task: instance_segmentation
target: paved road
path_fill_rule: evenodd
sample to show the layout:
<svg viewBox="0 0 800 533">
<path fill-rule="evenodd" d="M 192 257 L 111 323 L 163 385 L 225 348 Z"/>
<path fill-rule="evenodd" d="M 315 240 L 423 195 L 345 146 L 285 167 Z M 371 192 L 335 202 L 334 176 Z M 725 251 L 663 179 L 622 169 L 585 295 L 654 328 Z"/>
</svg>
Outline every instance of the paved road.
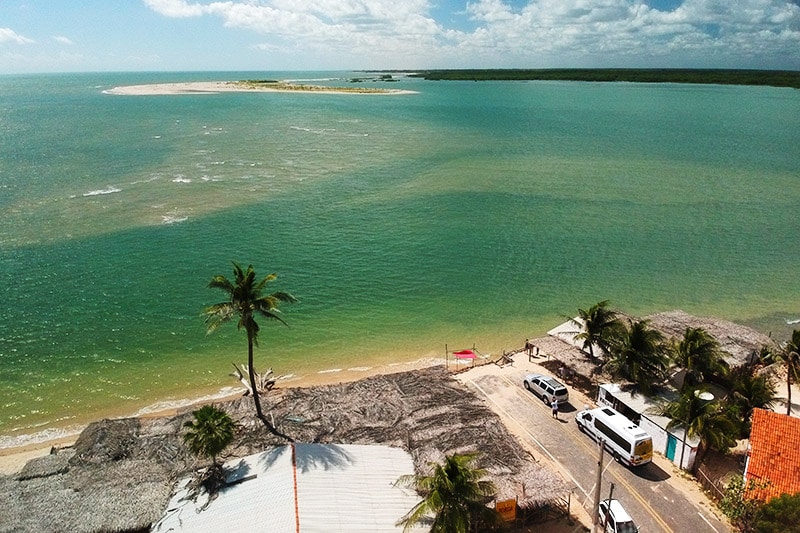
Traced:
<svg viewBox="0 0 800 533">
<path fill-rule="evenodd" d="M 477 375 L 466 379 L 467 384 L 475 389 L 508 423 L 518 425 L 536 457 L 545 456 L 560 464 L 576 488 L 572 504 L 580 503 L 587 510 L 591 509 L 596 485 L 599 450 L 597 443 L 578 429 L 573 416 L 584 404 L 573 405 L 574 400 L 581 401 L 582 396 L 571 391 L 571 403 L 562 405 L 558 420 L 552 419 L 551 410 L 537 397 L 522 387 L 522 381 L 525 370 L 507 366 L 500 374 Z M 680 490 L 671 475 L 656 463 L 659 462 L 669 469 L 666 463 L 659 460 L 637 468 L 627 468 L 615 462 L 605 452 L 601 491 L 601 497 L 608 497 L 610 483 L 614 482 L 614 497 L 619 499 L 640 528 L 641 533 L 660 532 L 689 533 L 730 533 L 730 528 L 699 502 L 692 501 L 691 497 Z"/>
</svg>

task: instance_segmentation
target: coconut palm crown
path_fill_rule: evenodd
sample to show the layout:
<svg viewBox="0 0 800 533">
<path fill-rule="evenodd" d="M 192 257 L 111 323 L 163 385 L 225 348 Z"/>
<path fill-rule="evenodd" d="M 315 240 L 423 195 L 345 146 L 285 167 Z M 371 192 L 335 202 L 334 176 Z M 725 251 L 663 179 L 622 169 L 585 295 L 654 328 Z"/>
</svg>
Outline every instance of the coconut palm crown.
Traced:
<svg viewBox="0 0 800 533">
<path fill-rule="evenodd" d="M 194 455 L 211 458 L 214 465 L 218 465 L 217 456 L 233 441 L 235 424 L 226 412 L 212 405 L 206 405 L 193 412 L 194 420 L 185 421 L 184 426 L 187 430 L 183 438 L 189 449 Z"/>
<path fill-rule="evenodd" d="M 639 320 L 622 327 L 619 333 L 613 340 L 610 346 L 610 356 L 604 368 L 614 377 L 630 380 L 643 394 L 649 394 L 655 386 L 664 379 L 668 358 L 666 354 L 665 340 L 663 334 L 650 326 L 648 320 Z"/>
<path fill-rule="evenodd" d="M 484 479 L 486 471 L 473 467 L 476 454 L 454 454 L 446 457 L 443 464 L 430 463 L 434 471 L 429 475 L 413 475 L 400 477 L 398 484 L 414 486 L 423 495 L 423 499 L 398 522 L 407 531 L 416 524 L 430 521 L 432 515 L 431 533 L 467 533 L 481 525 L 498 523 L 499 515 L 485 504 L 492 498 L 496 490 L 492 482 Z"/>
<path fill-rule="evenodd" d="M 724 361 L 719 343 L 714 337 L 701 328 L 687 327 L 682 338 L 673 345 L 673 357 L 677 365 L 684 369 L 686 373 L 682 387 L 684 389 L 700 385 L 707 381 L 710 376 L 715 375 L 720 377 L 728 375 L 729 370 L 728 365 Z"/>
<path fill-rule="evenodd" d="M 578 319 L 569 319 L 573 324 L 581 328 L 575 339 L 583 342 L 583 349 L 588 351 L 591 359 L 595 359 L 594 346 L 598 347 L 605 353 L 609 353 L 610 339 L 622 325 L 617 312 L 609 308 L 609 300 L 604 300 L 591 306 L 588 310 L 578 309 Z"/>
</svg>

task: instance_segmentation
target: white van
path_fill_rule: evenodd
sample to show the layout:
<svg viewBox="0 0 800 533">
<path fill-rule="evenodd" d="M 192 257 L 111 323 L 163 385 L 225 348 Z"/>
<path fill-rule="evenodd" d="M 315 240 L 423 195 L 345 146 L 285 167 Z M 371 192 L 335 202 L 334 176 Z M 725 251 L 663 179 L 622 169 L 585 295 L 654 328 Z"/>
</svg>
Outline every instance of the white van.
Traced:
<svg viewBox="0 0 800 533">
<path fill-rule="evenodd" d="M 596 440 L 602 440 L 606 448 L 618 462 L 633 466 L 643 465 L 651 461 L 653 452 L 652 437 L 638 426 L 618 412 L 608 406 L 594 409 L 588 409 L 578 412 L 575 419 L 579 429 Z"/>
</svg>

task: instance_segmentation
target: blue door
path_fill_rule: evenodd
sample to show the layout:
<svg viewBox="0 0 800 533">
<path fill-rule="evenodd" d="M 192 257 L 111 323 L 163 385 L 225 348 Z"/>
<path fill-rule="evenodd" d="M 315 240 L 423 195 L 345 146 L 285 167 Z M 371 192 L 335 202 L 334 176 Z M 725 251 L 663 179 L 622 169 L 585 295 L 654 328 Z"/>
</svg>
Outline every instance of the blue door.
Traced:
<svg viewBox="0 0 800 533">
<path fill-rule="evenodd" d="M 668 459 L 674 461 L 675 457 L 675 452 L 677 444 L 677 440 L 675 436 L 671 434 L 668 434 L 668 439 L 666 451 L 666 455 Z"/>
</svg>

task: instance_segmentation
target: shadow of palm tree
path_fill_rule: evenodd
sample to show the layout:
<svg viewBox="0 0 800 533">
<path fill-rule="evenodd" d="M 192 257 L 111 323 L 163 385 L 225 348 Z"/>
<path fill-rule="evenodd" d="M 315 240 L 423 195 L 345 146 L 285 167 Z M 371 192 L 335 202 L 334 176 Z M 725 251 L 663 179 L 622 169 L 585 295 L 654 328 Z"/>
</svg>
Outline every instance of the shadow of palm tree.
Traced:
<svg viewBox="0 0 800 533">
<path fill-rule="evenodd" d="M 343 470 L 353 464 L 353 458 L 343 447 L 333 444 L 303 443 L 295 443 L 295 465 L 302 473 L 317 469 L 326 470 Z M 282 455 L 291 451 L 291 445 L 283 445 L 275 448 L 263 454 L 259 459 L 259 466 L 267 471 Z M 246 469 L 247 465 L 240 461 L 238 467 Z"/>
<path fill-rule="evenodd" d="M 333 444 L 317 444 L 310 443 L 306 444 L 295 444 L 295 452 L 297 468 L 304 473 L 314 469 L 332 470 L 334 469 L 343 470 L 353 464 L 353 458 L 343 447 Z"/>
</svg>

